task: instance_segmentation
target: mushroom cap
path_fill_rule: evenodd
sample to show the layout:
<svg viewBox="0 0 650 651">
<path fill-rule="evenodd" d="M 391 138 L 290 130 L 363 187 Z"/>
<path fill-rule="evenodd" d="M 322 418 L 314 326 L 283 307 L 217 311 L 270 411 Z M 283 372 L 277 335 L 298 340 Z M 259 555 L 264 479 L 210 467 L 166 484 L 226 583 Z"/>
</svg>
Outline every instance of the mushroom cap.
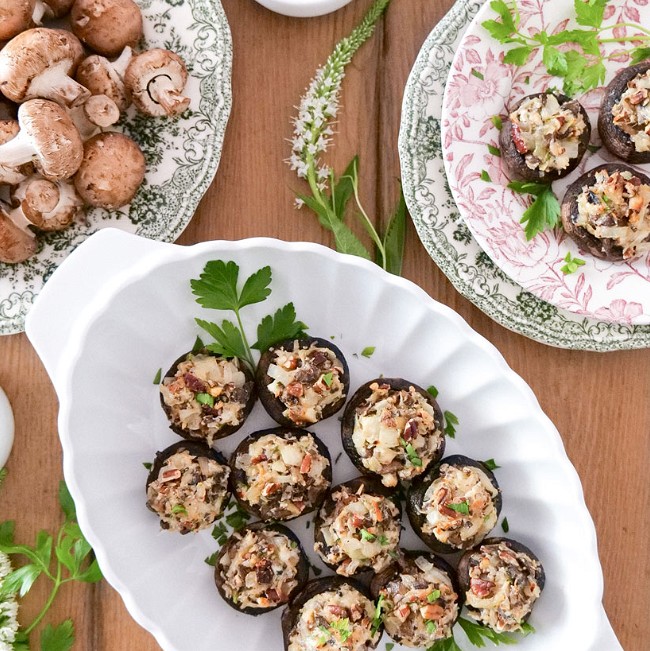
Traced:
<svg viewBox="0 0 650 651">
<path fill-rule="evenodd" d="M 19 183 L 33 173 L 33 165 L 30 163 L 16 167 L 0 165 L 0 183 L 5 184 L 14 185 Z M 17 136 L 20 130 L 19 121 L 8 118 L 7 120 L 0 120 L 0 145 L 4 144 Z"/>
<path fill-rule="evenodd" d="M 143 35 L 143 26 L 142 15 L 138 6 L 131 0 L 76 0 L 71 10 L 71 28 L 75 35 L 91 49 L 105 56 L 116 56 L 127 46 L 135 46 Z"/>
<path fill-rule="evenodd" d="M 21 105 L 18 115 L 21 128 L 21 134 L 31 139 L 36 150 L 36 166 L 47 179 L 54 181 L 69 178 L 74 175 L 81 163 L 83 156 L 83 145 L 80 135 L 71 119 L 62 107 L 52 101 L 39 99 L 32 99 Z"/>
<path fill-rule="evenodd" d="M 183 111 L 189 103 L 189 99 L 181 96 L 188 79 L 187 69 L 181 57 L 171 51 L 157 48 L 143 52 L 132 58 L 126 70 L 124 81 L 127 89 L 131 94 L 133 102 L 140 111 L 153 116 L 161 116 L 177 114 Z M 174 108 L 164 106 L 162 102 L 156 96 L 156 88 L 157 78 L 161 78 L 178 99 Z"/>
<path fill-rule="evenodd" d="M 45 14 L 47 18 L 59 18 L 67 15 L 70 11 L 75 0 L 41 0 L 46 8 Z"/>
<path fill-rule="evenodd" d="M 43 231 L 59 231 L 68 227 L 83 208 L 83 203 L 76 191 L 73 183 L 69 180 L 60 181 L 56 183 L 40 177 L 32 177 L 17 186 L 12 193 L 12 199 L 18 202 L 26 219 L 39 229 Z"/>
<path fill-rule="evenodd" d="M 0 41 L 11 39 L 32 25 L 32 16 L 36 2 L 36 0 L 0 0 Z"/>
<path fill-rule="evenodd" d="M 61 65 L 65 74 L 73 73 L 83 56 L 83 46 L 73 34 L 65 30 L 44 28 L 35 28 L 24 31 L 12 39 L 0 52 L 0 91 L 12 101 L 21 102 L 29 98 L 28 94 L 32 80 L 57 64 Z"/>
<path fill-rule="evenodd" d="M 110 61 L 105 57 L 98 55 L 91 55 L 82 61 L 77 70 L 75 78 L 80 84 L 84 86 L 94 95 L 105 95 L 114 101 L 121 113 L 128 108 L 130 101 L 123 81 L 117 72 L 112 69 Z"/>
<path fill-rule="evenodd" d="M 122 207 L 130 202 L 143 181 L 145 172 L 145 159 L 138 145 L 128 137 L 118 132 L 108 132 L 95 135 L 85 143 L 83 160 L 74 180 L 76 190 L 87 205 L 112 209 Z"/>
<path fill-rule="evenodd" d="M 0 262 L 12 264 L 24 261 L 36 253 L 37 249 L 37 241 L 33 234 L 19 227 L 12 221 L 7 212 L 0 207 Z"/>
</svg>

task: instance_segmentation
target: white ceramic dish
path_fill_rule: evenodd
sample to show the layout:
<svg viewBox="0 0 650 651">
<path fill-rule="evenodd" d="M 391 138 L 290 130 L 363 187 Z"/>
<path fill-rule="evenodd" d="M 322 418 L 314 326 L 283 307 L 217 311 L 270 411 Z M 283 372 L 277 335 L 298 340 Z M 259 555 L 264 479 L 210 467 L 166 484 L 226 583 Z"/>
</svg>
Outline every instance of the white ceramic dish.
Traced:
<svg viewBox="0 0 650 651">
<path fill-rule="evenodd" d="M 521 97 L 562 84 L 547 74 L 541 60 L 541 50 L 536 52 L 525 66 L 517 67 L 503 64 L 500 58 L 506 48 L 494 40 L 482 26 L 483 21 L 497 17 L 488 2 L 479 12 L 465 34 L 456 52 L 445 91 L 442 120 L 442 149 L 451 189 L 462 216 L 483 249 L 506 275 L 536 296 L 562 309 L 597 320 L 636 325 L 650 324 L 650 252 L 624 263 L 603 261 L 583 251 L 559 228 L 541 233 L 528 242 L 519 221 L 531 199 L 506 189 L 509 178 L 501 159 L 488 152 L 488 143 L 498 147 L 499 132 L 490 119 L 495 115 L 505 116 L 512 105 Z M 520 2 L 522 29 L 552 33 L 575 25 L 573 3 L 562 0 L 548 0 L 543 3 Z M 650 7 L 645 0 L 609 3 L 606 24 L 632 21 L 642 24 L 650 23 Z M 578 169 L 566 178 L 554 184 L 555 193 L 562 199 L 567 185 L 588 170 L 604 162 L 616 162 L 615 158 L 604 147 L 597 152 L 585 156 Z M 577 97 L 588 111 L 594 126 L 602 98 L 602 88 Z M 578 272 L 568 275 L 562 274 L 563 259 L 568 252 L 584 259 L 586 263 Z M 630 62 L 617 58 L 607 61 L 607 82 Z M 619 46 L 610 42 L 603 51 L 610 56 Z M 480 174 L 486 170 L 493 182 L 483 182 Z M 592 130 L 592 143 L 599 144 L 597 129 Z M 649 165 L 638 167 L 647 174 Z"/>
<path fill-rule="evenodd" d="M 635 326 L 592 319 L 561 309 L 534 296 L 504 274 L 481 248 L 459 214 L 445 175 L 440 132 L 443 93 L 453 58 L 464 32 L 482 5 L 482 0 L 458 0 L 450 11 L 431 32 L 423 45 L 411 72 L 405 89 L 400 128 L 399 147 L 403 189 L 409 212 L 424 247 L 457 290 L 498 323 L 518 333 L 546 344 L 566 348 L 601 352 L 650 347 L 650 326 Z"/>
<path fill-rule="evenodd" d="M 348 4 L 352 0 L 255 0 L 261 5 L 272 11 L 291 17 L 313 17 L 331 13 Z"/>
<path fill-rule="evenodd" d="M 435 302 L 414 284 L 386 273 L 371 263 L 315 245 L 263 239 L 204 243 L 188 248 L 152 242 L 107 229 L 89 239 L 55 273 L 28 316 L 27 331 L 54 382 L 60 399 L 59 429 L 63 446 L 65 476 L 77 505 L 79 521 L 94 549 L 107 579 L 119 591 L 134 618 L 154 634 L 165 651 L 212 651 L 216 648 L 281 651 L 280 611 L 253 619 L 232 610 L 216 595 L 211 570 L 203 561 L 217 547 L 209 532 L 183 537 L 160 531 L 157 520 L 144 506 L 145 461 L 177 439 L 166 424 L 152 380 L 156 372 L 192 346 L 198 330 L 193 317 L 216 319 L 226 316 L 198 307 L 190 291 L 189 280 L 198 276 L 208 259 L 236 260 L 244 277 L 266 264 L 273 270 L 272 295 L 265 303 L 247 307 L 242 315 L 249 328 L 265 314 L 291 300 L 312 334 L 334 337 L 350 363 L 352 389 L 380 374 L 405 376 L 424 386 L 437 385 L 441 407 L 455 413 L 460 419 L 456 440 L 449 440 L 448 453 L 460 451 L 479 459 L 496 458 L 511 535 L 536 550 L 546 567 L 547 585 L 531 620 L 539 632 L 521 641 L 518 647 L 525 651 L 619 649 L 601 607 L 602 580 L 593 525 L 585 505 L 578 476 L 565 455 L 560 436 L 525 383 L 509 369 L 498 351 L 448 308 Z M 334 463 L 334 482 L 341 482 L 357 474 L 341 450 L 338 419 L 332 418 L 313 428 L 329 445 Z M 272 424 L 258 403 L 243 431 L 219 443 L 220 448 L 230 453 L 243 435 Z M 309 549 L 312 532 L 307 515 L 291 525 Z M 404 547 L 422 546 L 409 530 L 403 537 Z M 376 346 L 370 360 L 358 355 L 367 346 Z M 460 631 L 456 638 L 463 649 L 471 648 Z M 76 283 L 82 269 L 84 281 Z"/>
<path fill-rule="evenodd" d="M 144 19 L 144 38 L 147 46 L 167 48 L 177 52 L 188 65 L 189 77 L 186 92 L 191 99 L 190 108 L 181 116 L 173 119 L 142 116 L 132 106 L 116 128 L 137 141 L 145 156 L 147 167 L 144 183 L 130 204 L 118 210 L 93 209 L 88 211 L 87 223 L 76 223 L 64 231 L 39 236 L 40 251 L 24 263 L 14 265 L 0 264 L 0 335 L 23 332 L 25 316 L 45 282 L 65 257 L 91 234 L 102 228 L 113 227 L 161 241 L 172 241 L 178 238 L 194 214 L 200 200 L 214 178 L 220 159 L 222 145 L 231 108 L 232 39 L 225 13 L 219 0 L 138 0 Z"/>
<path fill-rule="evenodd" d="M 0 387 L 0 469 L 5 465 L 12 449 L 14 438 L 14 420 L 12 408 L 4 391 Z"/>
</svg>

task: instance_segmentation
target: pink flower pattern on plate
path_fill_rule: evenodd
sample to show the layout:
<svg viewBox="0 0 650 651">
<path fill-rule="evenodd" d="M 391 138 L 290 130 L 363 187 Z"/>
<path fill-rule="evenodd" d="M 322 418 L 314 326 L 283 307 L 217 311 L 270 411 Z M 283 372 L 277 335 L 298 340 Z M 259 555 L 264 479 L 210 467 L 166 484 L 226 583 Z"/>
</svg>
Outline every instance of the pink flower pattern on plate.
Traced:
<svg viewBox="0 0 650 651">
<path fill-rule="evenodd" d="M 484 20 L 495 17 L 487 2 L 468 30 L 455 56 L 443 100 L 442 137 L 444 160 L 451 189 L 461 214 L 480 245 L 506 274 L 533 294 L 561 308 L 589 317 L 637 325 L 650 323 L 650 254 L 624 263 L 603 263 L 577 247 L 561 228 L 544 232 L 528 242 L 519 221 L 530 200 L 507 189 L 508 173 L 499 157 L 490 153 L 488 146 L 498 147 L 498 131 L 493 122 L 494 115 L 507 116 L 509 106 L 523 96 L 542 91 L 558 82 L 547 74 L 537 51 L 525 66 L 518 68 L 502 63 L 505 49 L 496 43 L 480 25 Z M 573 21 L 573 4 L 562 0 L 520 0 L 521 24 L 524 31 L 532 33 L 542 30 L 552 33 L 577 26 Z M 650 23 L 650 0 L 624 0 L 608 7 L 606 17 L 613 24 L 623 22 Z M 612 162 L 613 158 L 604 148 L 586 156 L 577 171 L 553 187 L 561 200 L 567 185 L 585 171 L 603 162 Z M 606 54 L 615 56 L 607 64 L 607 82 L 620 69 L 630 63 L 628 55 L 618 55 L 621 46 L 614 43 L 607 46 Z M 603 89 L 594 89 L 581 98 L 595 125 Z M 586 263 L 576 274 L 564 275 L 560 270 L 567 252 L 584 259 Z M 592 132 L 592 143 L 600 144 L 596 128 Z M 632 29 L 622 26 L 620 35 Z M 486 182 L 484 172 L 488 172 L 491 182 Z"/>
</svg>

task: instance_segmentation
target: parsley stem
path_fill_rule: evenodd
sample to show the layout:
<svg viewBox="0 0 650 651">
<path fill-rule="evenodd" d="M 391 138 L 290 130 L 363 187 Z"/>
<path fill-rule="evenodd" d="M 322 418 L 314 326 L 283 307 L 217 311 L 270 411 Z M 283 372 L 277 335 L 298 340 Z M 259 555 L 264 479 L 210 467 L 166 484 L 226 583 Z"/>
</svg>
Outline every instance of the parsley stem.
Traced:
<svg viewBox="0 0 650 651">
<path fill-rule="evenodd" d="M 29 635 L 40 622 L 43 618 L 51 606 L 62 584 L 61 577 L 61 564 L 58 563 L 56 579 L 54 577 L 54 586 L 46 602 L 40 612 L 28 627 L 24 631 L 24 635 Z"/>
<path fill-rule="evenodd" d="M 620 27 L 629 27 L 636 30 L 640 31 L 649 36 L 650 36 L 650 30 L 644 28 L 640 25 L 632 23 L 625 22 L 621 22 L 616 24 L 603 27 L 599 31 L 613 30 Z M 641 40 L 637 34 L 636 38 L 633 36 L 626 37 L 626 40 L 634 41 Z M 609 42 L 604 40 L 600 42 Z"/>
<path fill-rule="evenodd" d="M 255 371 L 255 365 L 252 354 L 251 349 L 244 330 L 242 321 L 240 315 L 239 309 L 235 308 L 234 310 L 240 331 L 242 336 L 242 340 L 246 349 L 247 357 L 246 361 L 253 372 Z"/>
</svg>

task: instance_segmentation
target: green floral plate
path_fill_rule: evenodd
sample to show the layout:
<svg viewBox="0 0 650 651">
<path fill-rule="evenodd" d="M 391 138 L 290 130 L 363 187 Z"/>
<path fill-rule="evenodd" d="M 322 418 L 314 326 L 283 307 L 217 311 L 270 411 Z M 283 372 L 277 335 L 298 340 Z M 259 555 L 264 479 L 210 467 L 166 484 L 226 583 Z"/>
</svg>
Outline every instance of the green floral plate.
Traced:
<svg viewBox="0 0 650 651">
<path fill-rule="evenodd" d="M 117 128 L 136 140 L 144 152 L 147 163 L 145 181 L 130 205 L 115 211 L 94 209 L 88 213 L 86 223 L 79 223 L 64 231 L 47 234 L 40 238 L 39 253 L 28 261 L 15 265 L 0 264 L 0 335 L 24 331 L 24 318 L 44 283 L 67 255 L 89 236 L 101 228 L 113 227 L 161 241 L 173 241 L 180 235 L 191 219 L 200 200 L 214 178 L 219 162 L 224 135 L 232 103 L 231 91 L 232 41 L 225 13 L 219 0 L 138 0 L 144 17 L 144 30 L 147 47 L 163 47 L 177 52 L 186 62 L 190 76 L 186 90 L 191 99 L 190 108 L 179 118 L 153 118 L 136 114 L 132 106 Z"/>
<path fill-rule="evenodd" d="M 452 197 L 444 170 L 440 133 L 440 120 L 444 89 L 454 54 L 465 30 L 482 5 L 482 0 L 459 0 L 429 35 L 422 48 L 407 82 L 403 103 L 399 145 L 403 188 L 409 210 L 420 238 L 428 253 L 460 293 L 500 324 L 516 332 L 549 345 L 565 348 L 603 352 L 607 351 L 650 347 L 650 326 L 634 326 L 623 323 L 608 323 L 570 313 L 537 298 L 523 289 L 498 269 L 478 244 L 461 218 Z"/>
</svg>

